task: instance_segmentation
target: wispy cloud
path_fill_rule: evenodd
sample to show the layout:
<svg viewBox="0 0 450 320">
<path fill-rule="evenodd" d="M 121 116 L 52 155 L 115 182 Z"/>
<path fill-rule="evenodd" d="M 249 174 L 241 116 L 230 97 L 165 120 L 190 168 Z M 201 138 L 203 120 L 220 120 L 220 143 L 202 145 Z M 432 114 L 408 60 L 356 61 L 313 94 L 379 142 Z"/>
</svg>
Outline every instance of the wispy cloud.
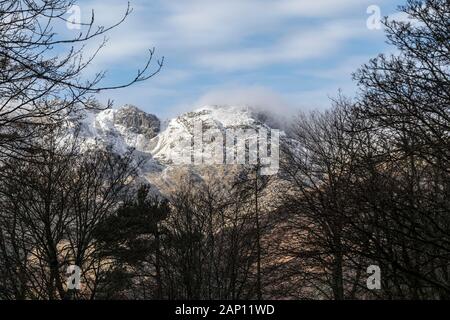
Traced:
<svg viewBox="0 0 450 320">
<path fill-rule="evenodd" d="M 227 69 L 239 69 L 239 64 L 245 69 L 281 62 L 295 61 L 313 57 L 320 57 L 333 54 L 334 50 L 345 45 L 344 41 L 365 34 L 365 11 L 360 9 L 359 20 L 345 14 L 349 8 L 364 8 L 363 4 L 372 2 L 367 0 L 349 0 L 336 2 L 331 0 L 229 0 L 225 1 L 189 0 L 154 1 L 158 4 L 150 4 L 142 0 L 133 1 L 134 12 L 127 22 L 110 34 L 110 41 L 102 53 L 102 59 L 107 61 L 130 58 L 150 47 L 157 46 L 166 50 L 172 55 L 182 55 L 188 61 L 207 67 L 217 67 Z M 88 8 L 95 9 L 100 23 L 110 24 L 119 19 L 126 8 L 123 1 L 114 0 L 106 2 L 95 0 L 86 3 L 84 12 L 89 12 Z"/>
<path fill-rule="evenodd" d="M 144 59 L 148 48 L 156 47 L 158 56 L 165 55 L 166 67 L 153 84 L 155 92 L 175 91 L 178 98 L 169 101 L 194 100 L 193 96 L 202 94 L 226 83 L 235 83 L 239 86 L 269 88 L 289 95 L 293 94 L 292 84 L 297 80 L 300 91 L 310 90 L 315 92 L 332 87 L 330 76 L 327 83 L 309 82 L 307 88 L 301 83 L 309 79 L 299 79 L 297 70 L 306 68 L 317 74 L 355 69 L 359 66 L 361 60 L 350 58 L 374 55 L 384 47 L 382 31 L 371 31 L 366 28 L 367 8 L 374 0 L 215 0 L 135 0 L 131 3 L 134 11 L 124 24 L 109 34 L 109 41 L 98 57 L 93 69 L 110 69 L 114 78 L 119 80 L 129 75 L 123 70 L 134 70 Z M 126 8 L 126 2 L 122 0 L 81 0 L 83 16 L 88 17 L 93 8 L 99 24 L 111 24 L 120 19 Z M 270 83 L 267 79 L 277 76 L 277 68 L 285 68 L 284 79 L 288 79 L 289 89 L 284 89 L 281 82 Z M 377 0 L 383 15 L 391 14 L 393 5 L 391 0 Z M 161 97 L 153 101 L 162 105 L 170 104 Z M 134 90 L 129 99 L 136 99 Z M 336 90 L 342 83 L 335 83 Z M 96 44 L 92 43 L 90 50 L 94 49 Z M 360 43 L 360 48 L 354 44 Z"/>
<path fill-rule="evenodd" d="M 345 45 L 345 42 L 362 33 L 367 33 L 363 28 L 357 28 L 359 21 L 334 21 L 315 28 L 309 28 L 297 31 L 294 31 L 271 44 L 265 46 L 254 48 L 236 49 L 228 51 L 218 51 L 206 54 L 198 57 L 197 61 L 202 65 L 216 69 L 228 70 L 229 71 L 261 67 L 268 65 L 290 62 L 295 62 L 332 55 L 336 50 Z"/>
</svg>

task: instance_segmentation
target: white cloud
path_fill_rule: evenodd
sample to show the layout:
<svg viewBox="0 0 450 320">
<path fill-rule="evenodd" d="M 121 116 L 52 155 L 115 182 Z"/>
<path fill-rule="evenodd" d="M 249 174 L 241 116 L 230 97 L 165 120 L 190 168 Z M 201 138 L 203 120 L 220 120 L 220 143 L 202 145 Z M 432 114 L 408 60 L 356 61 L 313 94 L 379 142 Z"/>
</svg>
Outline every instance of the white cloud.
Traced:
<svg viewBox="0 0 450 320">
<path fill-rule="evenodd" d="M 368 62 L 374 55 L 353 55 L 344 59 L 331 68 L 324 69 L 310 68 L 305 68 L 297 70 L 297 74 L 301 77 L 314 77 L 319 78 L 323 80 L 333 80 L 339 82 L 350 81 L 352 78 L 352 74 L 356 71 L 358 67 Z"/>
<path fill-rule="evenodd" d="M 98 69 L 127 69 L 131 73 L 123 75 L 123 79 L 134 76 L 133 71 L 145 61 L 146 49 L 157 47 L 157 57 L 166 56 L 166 66 L 154 81 L 148 82 L 149 87 L 139 86 L 117 92 L 105 93 L 114 96 L 119 103 L 133 102 L 152 112 L 150 104 L 159 99 L 167 104 L 181 104 L 174 111 L 192 109 L 192 103 L 199 91 L 211 89 L 213 83 L 242 83 L 244 87 L 220 87 L 206 93 L 195 103 L 237 104 L 281 106 L 287 110 L 329 106 L 328 95 L 334 95 L 343 81 L 350 80 L 350 73 L 357 68 L 363 59 L 344 59 L 342 53 L 353 53 L 348 44 L 354 41 L 381 43 L 381 32 L 372 32 L 366 28 L 367 6 L 373 4 L 372 0 L 170 0 L 132 0 L 133 14 L 120 26 L 108 34 L 110 40 L 107 46 L 99 55 L 92 67 Z M 88 18 L 91 8 L 96 9 L 97 23 L 109 25 L 119 20 L 126 8 L 126 0 L 81 0 L 83 16 Z M 282 81 L 290 81 L 288 88 L 281 89 L 281 83 L 274 83 L 272 87 L 282 90 L 282 95 L 266 87 L 244 85 L 262 83 L 266 86 L 271 86 L 266 79 L 261 80 L 261 70 L 266 75 L 264 68 L 281 65 L 291 68 Z M 307 88 L 299 88 L 297 92 L 292 91 L 293 83 L 297 82 L 295 70 L 310 65 L 305 62 L 313 62 L 310 70 L 302 70 L 312 75 L 323 78 L 323 83 L 316 82 Z M 326 71 L 317 65 L 324 60 L 330 68 Z M 377 0 L 377 4 L 381 6 L 388 0 Z M 356 54 L 364 55 L 368 51 L 360 50 Z M 274 74 L 267 70 L 267 78 Z M 344 73 L 348 78 L 342 81 Z"/>
<path fill-rule="evenodd" d="M 160 49 L 159 53 L 181 57 L 187 62 L 195 63 L 203 67 L 230 71 L 255 68 L 282 62 L 299 61 L 313 57 L 321 57 L 331 54 L 344 45 L 344 41 L 360 36 L 366 31 L 365 24 L 366 12 L 364 6 L 370 4 L 372 0 L 345 0 L 337 2 L 333 0 L 226 0 L 217 1 L 205 0 L 182 0 L 160 1 L 151 4 L 144 0 L 135 0 L 132 4 L 134 11 L 124 24 L 109 34 L 110 41 L 99 57 L 98 65 L 135 57 L 144 54 L 145 50 L 154 46 Z M 91 8 L 95 9 L 99 23 L 111 24 L 119 19 L 126 8 L 124 1 L 112 0 L 107 3 L 94 0 L 83 5 L 83 12 L 90 12 Z M 354 21 L 348 21 L 348 11 L 360 13 L 357 25 Z M 254 41 L 258 37 L 263 40 Z"/>
<path fill-rule="evenodd" d="M 287 121 L 290 116 L 294 116 L 301 109 L 295 104 L 290 102 L 286 97 L 270 88 L 262 86 L 222 86 L 222 87 L 210 90 L 202 94 L 200 98 L 193 102 L 186 102 L 172 107 L 161 114 L 166 117 L 171 118 L 194 109 L 209 105 L 230 106 L 247 106 L 265 113 L 271 116 L 272 125 L 277 126 L 281 128 Z"/>
<path fill-rule="evenodd" d="M 173 85 L 182 82 L 184 82 L 190 79 L 194 76 L 190 71 L 184 70 L 170 69 L 170 65 L 164 69 L 164 71 L 157 75 L 157 79 L 158 85 Z"/>
<path fill-rule="evenodd" d="M 335 15 L 343 12 L 353 7 L 360 5 L 368 4 L 374 1 L 360 0 L 346 0 L 342 1 L 330 0 L 282 0 L 277 2 L 276 6 L 277 5 L 281 12 L 287 14 L 300 16 L 305 17 L 327 17 Z"/>
<path fill-rule="evenodd" d="M 278 92 L 268 87 L 262 86 L 242 86 L 238 87 L 234 86 L 217 88 L 204 93 L 197 101 L 192 104 L 184 104 L 177 107 L 174 111 L 173 115 L 182 113 L 187 111 L 191 111 L 193 107 L 201 107 L 207 105 L 248 106 L 266 112 L 270 113 L 282 119 L 287 120 L 301 111 L 307 112 L 313 110 L 329 108 L 332 103 L 331 98 L 336 97 L 338 93 L 338 89 L 342 89 L 343 94 L 350 93 L 354 90 L 352 82 L 343 82 L 340 88 L 333 86 L 329 86 L 317 89 L 300 89 L 297 92 L 285 93 Z"/>
<path fill-rule="evenodd" d="M 269 88 L 261 86 L 250 86 L 248 87 L 236 87 L 220 88 L 207 92 L 200 97 L 194 105 L 198 106 L 211 105 L 245 106 L 251 106 L 257 108 L 275 111 L 281 111 L 279 112 L 290 110 L 292 107 L 282 96 Z"/>
<path fill-rule="evenodd" d="M 246 69 L 251 69 L 268 65 L 289 62 L 298 62 L 313 58 L 318 58 L 332 54 L 334 52 L 344 45 L 344 42 L 356 36 L 364 34 L 368 31 L 358 26 L 360 21 L 333 21 L 333 22 L 314 28 L 305 29 L 297 32 L 293 32 L 270 45 L 257 48 L 237 49 L 226 51 L 219 50 L 215 52 L 207 53 L 197 58 L 197 62 L 201 65 L 218 70 L 232 71 Z"/>
</svg>

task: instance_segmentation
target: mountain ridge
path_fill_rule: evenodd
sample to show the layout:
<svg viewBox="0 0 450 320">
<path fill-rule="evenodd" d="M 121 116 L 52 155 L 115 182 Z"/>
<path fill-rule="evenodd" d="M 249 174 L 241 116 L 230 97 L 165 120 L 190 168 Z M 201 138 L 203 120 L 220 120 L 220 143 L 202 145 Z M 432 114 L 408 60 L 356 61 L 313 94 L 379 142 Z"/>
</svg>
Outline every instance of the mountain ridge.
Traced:
<svg viewBox="0 0 450 320">
<path fill-rule="evenodd" d="M 157 179 L 170 180 L 170 175 L 180 167 L 175 164 L 178 156 L 177 151 L 181 150 L 191 143 L 194 127 L 197 121 L 201 121 L 203 131 L 209 129 L 218 130 L 223 133 L 229 129 L 248 129 L 256 131 L 262 129 L 269 130 L 273 129 L 262 120 L 271 119 L 269 115 L 264 114 L 259 111 L 246 106 L 222 106 L 212 105 L 200 107 L 168 120 L 163 127 L 162 122 L 157 116 L 148 113 L 132 105 L 125 105 L 119 108 L 96 111 L 86 111 L 82 116 L 80 122 L 80 135 L 87 147 L 94 146 L 110 147 L 113 152 L 123 154 L 131 149 L 145 162 L 141 169 L 140 175 L 153 185 Z M 213 152 L 214 144 L 207 141 L 203 145 L 203 151 L 206 156 Z M 184 169 L 201 175 L 201 169 L 188 164 Z"/>
</svg>

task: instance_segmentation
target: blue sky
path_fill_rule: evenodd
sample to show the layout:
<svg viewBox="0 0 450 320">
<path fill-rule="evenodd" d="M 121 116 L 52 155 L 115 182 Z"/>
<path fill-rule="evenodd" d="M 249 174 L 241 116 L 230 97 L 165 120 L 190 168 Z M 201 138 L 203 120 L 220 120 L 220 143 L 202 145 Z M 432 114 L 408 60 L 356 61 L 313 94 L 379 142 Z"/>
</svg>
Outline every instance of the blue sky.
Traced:
<svg viewBox="0 0 450 320">
<path fill-rule="evenodd" d="M 108 70 L 106 84 L 115 84 L 129 80 L 145 60 L 148 48 L 156 47 L 156 56 L 165 56 L 165 64 L 160 74 L 145 82 L 126 89 L 106 92 L 99 96 L 101 102 L 111 97 L 117 106 L 128 103 L 164 118 L 169 117 L 205 104 L 243 104 L 267 107 L 277 112 L 288 113 L 298 110 L 321 109 L 329 106 L 329 96 L 335 96 L 339 89 L 351 96 L 355 91 L 355 85 L 351 79 L 351 73 L 362 64 L 379 53 L 393 51 L 386 44 L 383 30 L 370 30 L 365 23 L 371 14 L 367 13 L 368 6 L 375 5 L 379 7 L 383 16 L 394 15 L 397 6 L 405 2 L 396 0 L 161 0 L 131 0 L 133 12 L 121 26 L 109 33 L 107 45 L 100 53 L 88 72 Z M 80 0 L 82 20 L 89 19 L 91 10 L 95 9 L 96 23 L 109 24 L 118 20 L 126 9 L 127 1 L 119 0 Z M 97 44 L 92 41 L 87 49 L 91 49 Z"/>
</svg>

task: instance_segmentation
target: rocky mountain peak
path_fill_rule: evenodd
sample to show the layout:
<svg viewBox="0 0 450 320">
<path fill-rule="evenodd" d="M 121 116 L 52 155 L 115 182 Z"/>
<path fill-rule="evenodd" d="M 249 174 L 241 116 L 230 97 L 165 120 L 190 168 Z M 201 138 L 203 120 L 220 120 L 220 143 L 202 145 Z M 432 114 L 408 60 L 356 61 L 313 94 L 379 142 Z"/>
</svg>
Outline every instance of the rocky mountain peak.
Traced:
<svg viewBox="0 0 450 320">
<path fill-rule="evenodd" d="M 249 129 L 249 134 L 254 135 L 262 128 L 266 130 L 272 129 L 268 121 L 272 118 L 264 112 L 256 112 L 251 107 L 233 106 L 205 106 L 182 114 L 169 120 L 165 126 L 161 127 L 161 121 L 155 116 L 147 113 L 132 105 L 126 105 L 117 109 L 108 109 L 97 112 L 87 112 L 81 120 L 81 134 L 87 147 L 109 146 L 115 153 L 122 154 L 131 148 L 135 150 L 135 154 L 139 160 L 145 160 L 145 164 L 140 169 L 141 176 L 149 182 L 160 180 L 166 183 L 170 178 L 171 174 L 179 169 L 184 168 L 202 176 L 204 170 L 204 166 L 179 165 L 187 146 L 192 147 L 193 136 L 197 132 L 199 123 L 203 134 L 202 138 L 203 158 L 209 159 L 216 147 L 215 137 L 209 136 L 206 130 L 211 129 L 210 133 L 222 132 L 224 140 L 228 132 L 238 132 Z M 228 170 L 226 165 L 223 170 Z"/>
<path fill-rule="evenodd" d="M 123 126 L 135 133 L 144 135 L 146 138 L 151 139 L 157 135 L 160 131 L 161 124 L 159 119 L 155 115 L 147 113 L 132 105 L 126 105 L 116 111 L 114 115 L 114 124 Z"/>
</svg>

